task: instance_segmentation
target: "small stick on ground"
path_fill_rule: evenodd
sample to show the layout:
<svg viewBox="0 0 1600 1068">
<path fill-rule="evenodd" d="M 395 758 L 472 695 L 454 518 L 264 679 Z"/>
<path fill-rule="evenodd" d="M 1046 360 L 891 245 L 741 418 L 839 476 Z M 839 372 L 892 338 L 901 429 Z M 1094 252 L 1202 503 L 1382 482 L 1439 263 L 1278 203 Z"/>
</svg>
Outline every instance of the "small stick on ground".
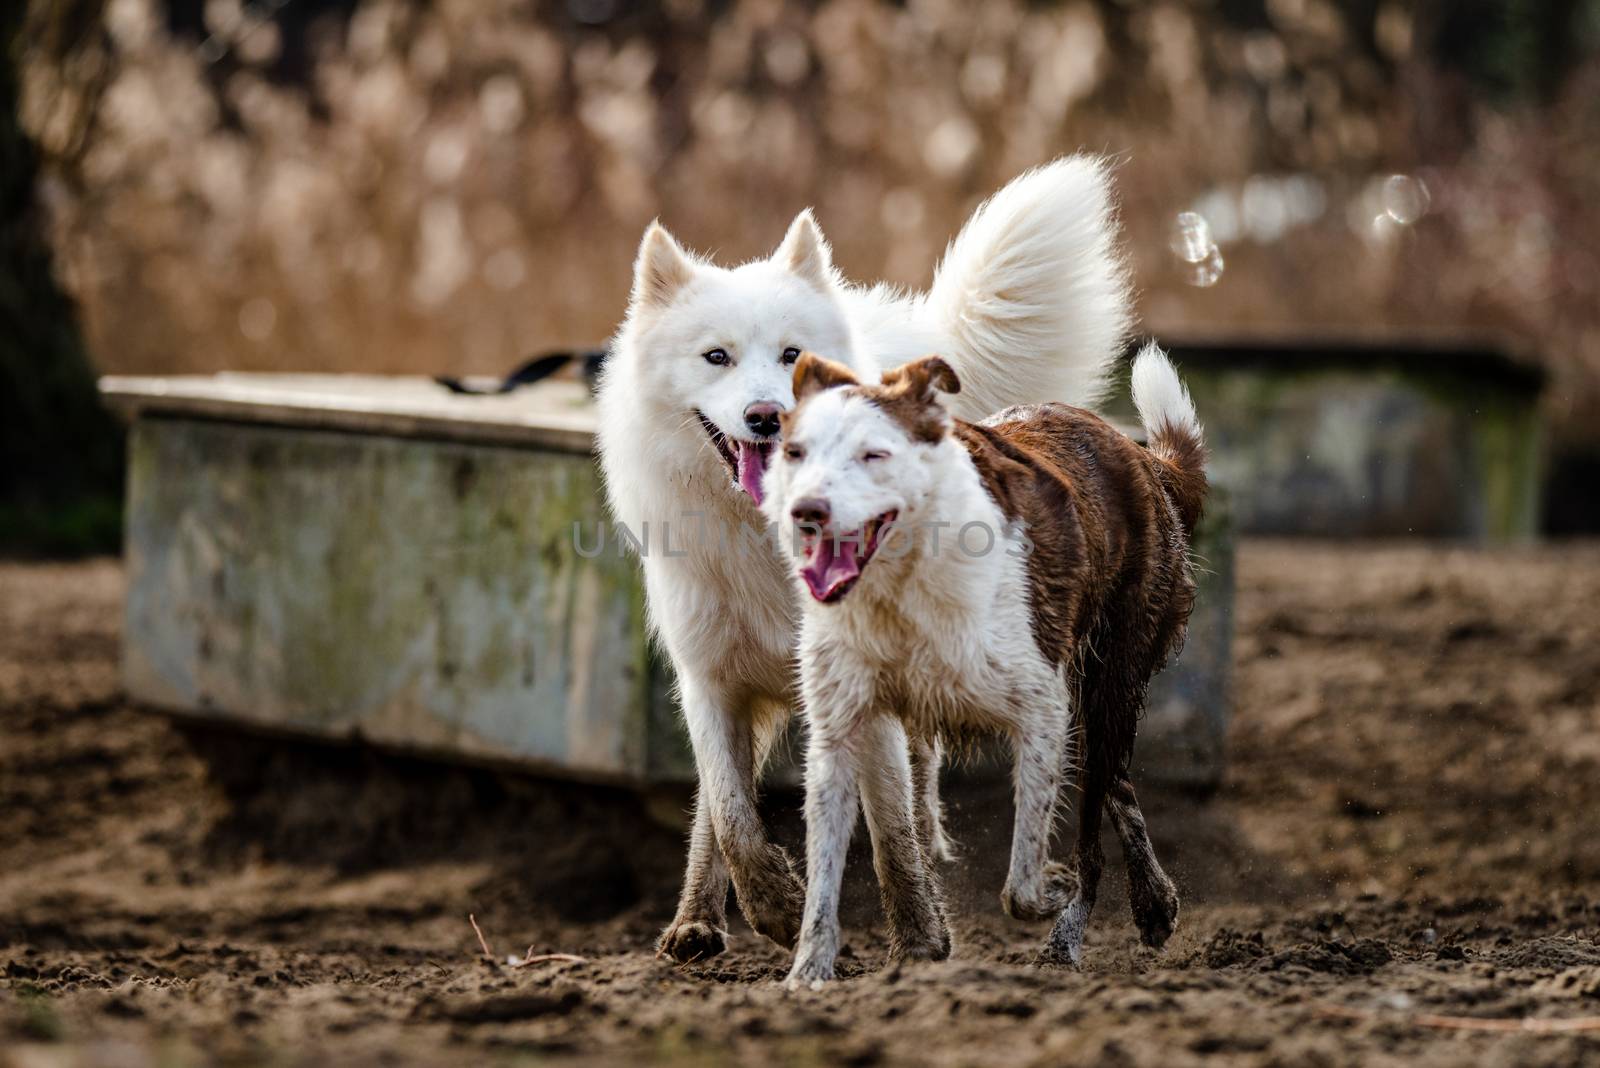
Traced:
<svg viewBox="0 0 1600 1068">
<path fill-rule="evenodd" d="M 508 959 L 505 963 L 514 968 L 522 968 L 535 964 L 551 962 L 588 963 L 588 958 L 573 954 L 563 953 L 554 953 L 533 955 L 534 946 L 530 945 L 526 954 L 522 959 Z M 492 964 L 502 963 L 493 953 L 473 914 L 469 913 L 469 921 L 478 939 L 484 958 Z"/>
<path fill-rule="evenodd" d="M 526 954 L 522 959 L 511 965 L 514 968 L 521 968 L 540 963 L 551 962 L 588 963 L 588 958 L 578 955 L 566 953 L 548 953 L 535 956 L 533 952 L 534 947 L 530 945 Z"/>
<path fill-rule="evenodd" d="M 1390 1021 L 1437 1029 L 1484 1032 L 1549 1034 L 1600 1031 L 1600 1017 L 1550 1018 L 1491 1018 L 1428 1014 L 1409 1016 L 1384 1014 L 1376 1011 L 1336 1005 L 1318 1006 L 1318 1015 L 1330 1018 L 1366 1021 Z"/>
<path fill-rule="evenodd" d="M 469 913 L 469 921 L 477 937 L 483 952 L 483 956 L 492 963 L 496 963 L 497 959 L 492 952 L 480 928 L 475 919 L 474 914 Z"/>
</svg>

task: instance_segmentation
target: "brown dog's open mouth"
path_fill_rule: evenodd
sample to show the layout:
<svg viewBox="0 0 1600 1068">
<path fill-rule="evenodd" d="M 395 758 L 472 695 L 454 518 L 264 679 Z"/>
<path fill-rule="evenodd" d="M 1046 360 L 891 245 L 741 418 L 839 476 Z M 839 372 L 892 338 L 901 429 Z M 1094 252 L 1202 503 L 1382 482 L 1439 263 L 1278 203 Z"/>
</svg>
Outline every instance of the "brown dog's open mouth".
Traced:
<svg viewBox="0 0 1600 1068">
<path fill-rule="evenodd" d="M 763 500 L 762 480 L 775 448 L 775 442 L 749 442 L 730 438 L 698 410 L 695 414 L 722 460 L 729 469 L 734 484 L 748 494 L 759 507 Z"/>
<path fill-rule="evenodd" d="M 804 558 L 800 573 L 814 599 L 823 604 L 836 603 L 848 593 L 860 578 L 862 570 L 875 553 L 885 534 L 897 517 L 897 511 L 891 510 L 868 522 L 858 531 L 846 533 L 835 532 L 806 535 L 803 540 Z"/>
</svg>

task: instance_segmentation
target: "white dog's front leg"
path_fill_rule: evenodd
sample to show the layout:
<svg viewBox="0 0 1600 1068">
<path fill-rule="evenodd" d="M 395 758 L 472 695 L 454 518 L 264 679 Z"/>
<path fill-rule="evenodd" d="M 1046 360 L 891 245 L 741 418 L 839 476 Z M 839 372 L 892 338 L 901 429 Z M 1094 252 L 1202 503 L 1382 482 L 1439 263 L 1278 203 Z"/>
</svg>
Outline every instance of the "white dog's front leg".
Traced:
<svg viewBox="0 0 1600 1068">
<path fill-rule="evenodd" d="M 756 803 L 756 781 L 759 759 L 766 747 L 755 735 L 774 730 L 782 723 L 756 722 L 752 715 L 741 714 L 718 688 L 683 681 L 684 708 L 700 780 L 697 805 L 709 808 L 711 826 L 732 878 L 738 901 L 747 921 L 759 933 L 788 948 L 795 944 L 804 898 L 803 887 L 785 850 L 768 841 Z"/>
<path fill-rule="evenodd" d="M 712 827 L 711 808 L 702 787 L 696 797 L 693 824 L 683 885 L 674 919 L 659 938 L 657 948 L 683 964 L 719 955 L 726 947 L 726 901 L 729 879 L 728 871 Z"/>
<path fill-rule="evenodd" d="M 816 990 L 834 977 L 834 965 L 840 942 L 838 914 L 840 888 L 847 851 L 856 820 L 859 796 L 857 754 L 850 738 L 814 721 L 806 759 L 807 888 L 804 917 L 799 943 L 786 984 L 791 991 L 806 986 Z"/>
</svg>

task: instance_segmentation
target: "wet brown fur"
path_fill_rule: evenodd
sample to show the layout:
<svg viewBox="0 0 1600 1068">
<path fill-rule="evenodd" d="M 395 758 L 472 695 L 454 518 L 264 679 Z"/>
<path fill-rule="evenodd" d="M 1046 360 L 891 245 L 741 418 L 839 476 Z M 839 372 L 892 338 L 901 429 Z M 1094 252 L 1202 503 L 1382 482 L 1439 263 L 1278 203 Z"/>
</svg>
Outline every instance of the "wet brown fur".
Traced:
<svg viewBox="0 0 1600 1068">
<path fill-rule="evenodd" d="M 1188 553 L 1206 493 L 1205 449 L 1197 434 L 1169 426 L 1157 427 L 1146 449 L 1092 413 L 1060 404 L 1007 409 L 978 424 L 956 423 L 954 433 L 969 452 L 991 496 L 1010 520 L 1023 522 L 1033 545 L 1028 561 L 1034 636 L 1045 658 L 1072 666 L 1074 718 L 1082 731 L 1079 828 L 1075 857 L 1080 894 L 1091 909 L 1104 856 L 1098 843 L 1102 810 L 1107 805 L 1129 861 L 1131 906 L 1145 942 L 1159 946 L 1173 930 L 1178 904 L 1176 890 L 1156 863 L 1128 771 L 1139 717 L 1151 678 L 1181 647 L 1196 593 Z"/>
<path fill-rule="evenodd" d="M 1064 405 L 1050 404 L 1003 410 L 981 424 L 955 423 L 953 432 L 968 451 L 988 491 L 1009 520 L 1022 523 L 1033 543 L 1028 563 L 1034 636 L 1042 655 L 1053 663 L 1073 661 L 1079 676 L 1079 699 L 1141 708 L 1148 679 L 1181 646 L 1195 593 L 1187 552 L 1205 492 L 1204 448 L 1194 436 L 1165 431 L 1144 448 L 1090 412 Z M 1111 660 L 1122 666 L 1112 673 Z"/>
</svg>

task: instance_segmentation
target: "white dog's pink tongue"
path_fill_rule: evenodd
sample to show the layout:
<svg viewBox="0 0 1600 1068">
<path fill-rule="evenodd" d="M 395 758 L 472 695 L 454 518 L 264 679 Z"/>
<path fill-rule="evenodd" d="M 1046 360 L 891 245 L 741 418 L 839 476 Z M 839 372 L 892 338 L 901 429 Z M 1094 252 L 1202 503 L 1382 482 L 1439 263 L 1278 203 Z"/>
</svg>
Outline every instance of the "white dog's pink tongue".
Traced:
<svg viewBox="0 0 1600 1068">
<path fill-rule="evenodd" d="M 840 536 L 823 535 L 815 538 L 800 573 L 813 597 L 819 601 L 826 602 L 846 583 L 858 577 L 861 573 L 859 536 Z"/>
<path fill-rule="evenodd" d="M 735 442 L 738 484 L 753 500 L 759 506 L 763 501 L 762 479 L 767 465 L 767 455 L 759 446 L 744 442 Z"/>
</svg>

